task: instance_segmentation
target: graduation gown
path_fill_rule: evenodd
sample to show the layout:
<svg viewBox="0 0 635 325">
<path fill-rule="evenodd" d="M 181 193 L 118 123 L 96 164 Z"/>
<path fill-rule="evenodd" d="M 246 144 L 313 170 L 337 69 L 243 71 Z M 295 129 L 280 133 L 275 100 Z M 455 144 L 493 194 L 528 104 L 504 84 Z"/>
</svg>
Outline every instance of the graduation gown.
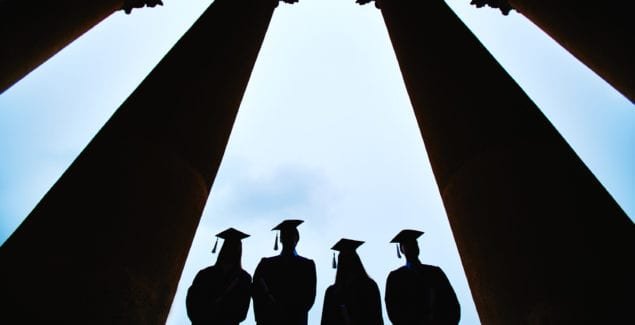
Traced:
<svg viewBox="0 0 635 325">
<path fill-rule="evenodd" d="M 251 277 L 246 271 L 242 270 L 228 274 L 223 274 L 219 266 L 211 266 L 198 272 L 192 284 L 188 290 L 186 301 L 187 313 L 193 325 L 236 325 L 245 319 L 248 311 L 250 300 L 250 296 Z"/>
<path fill-rule="evenodd" d="M 316 291 L 316 274 L 315 265 L 312 260 L 297 255 L 281 256 L 262 258 L 256 269 L 252 286 L 252 291 L 254 303 L 254 314 L 258 325 L 307 325 L 308 313 L 314 302 Z"/>
<path fill-rule="evenodd" d="M 393 325 L 410 325 L 414 324 L 423 325 L 433 324 L 435 325 L 458 324 L 460 317 L 460 307 L 455 293 L 443 271 L 439 267 L 423 264 L 405 266 L 391 272 L 388 277 L 386 285 L 386 294 L 385 298 L 388 315 Z"/>
<path fill-rule="evenodd" d="M 381 307 L 381 300 L 379 290 L 377 284 L 370 278 L 359 279 L 341 288 L 332 285 L 326 290 L 322 314 L 321 325 L 383 325 L 383 321 Z"/>
</svg>

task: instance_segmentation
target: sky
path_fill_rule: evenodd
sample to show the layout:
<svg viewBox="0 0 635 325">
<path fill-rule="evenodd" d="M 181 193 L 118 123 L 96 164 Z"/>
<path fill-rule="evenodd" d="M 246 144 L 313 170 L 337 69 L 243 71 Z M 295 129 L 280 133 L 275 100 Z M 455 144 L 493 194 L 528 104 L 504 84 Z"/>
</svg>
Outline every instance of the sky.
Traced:
<svg viewBox="0 0 635 325">
<path fill-rule="evenodd" d="M 395 247 L 387 242 L 403 227 L 426 231 L 420 240 L 422 262 L 442 267 L 457 293 L 462 309 L 461 325 L 480 323 L 389 38 L 380 13 L 373 5 L 359 6 L 352 0 L 305 0 L 293 5 L 281 3 L 274 14 L 250 80 L 222 162 L 182 274 L 167 325 L 189 324 L 185 310 L 185 293 L 197 271 L 214 263 L 216 256 L 210 253 L 215 234 L 231 226 L 252 235 L 243 242 L 243 268 L 252 274 L 261 256 L 272 256 L 275 234 L 269 230 L 285 218 L 303 219 L 298 253 L 316 261 L 318 277 L 317 299 L 309 315 L 309 324 L 319 324 L 324 291 L 334 280 L 331 246 L 341 237 L 367 241 L 358 251 L 369 274 L 378 284 L 383 298 L 386 274 L 405 263 L 396 257 Z M 0 242 L 4 242 L 125 99 L 209 4 L 211 0 L 166 0 L 163 7 L 115 13 L 0 95 Z M 632 220 L 635 213 L 635 106 L 516 11 L 505 17 L 496 10 L 470 8 L 468 0 L 450 0 L 449 5 L 541 109 Z M 255 324 L 251 312 L 242 324 Z"/>
</svg>

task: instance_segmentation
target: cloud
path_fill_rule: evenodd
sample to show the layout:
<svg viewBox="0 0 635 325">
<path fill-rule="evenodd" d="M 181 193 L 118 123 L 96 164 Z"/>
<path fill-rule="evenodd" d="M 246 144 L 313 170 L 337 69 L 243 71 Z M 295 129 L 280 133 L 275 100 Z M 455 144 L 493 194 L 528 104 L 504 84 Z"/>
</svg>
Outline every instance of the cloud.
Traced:
<svg viewBox="0 0 635 325">
<path fill-rule="evenodd" d="M 287 163 L 281 163 L 264 170 L 258 166 L 256 161 L 229 157 L 231 161 L 221 167 L 212 189 L 205 215 L 205 219 L 238 219 L 246 221 L 261 220 L 274 220 L 290 218 L 299 218 L 304 219 L 324 214 L 324 207 L 328 206 L 328 202 L 334 199 L 334 190 L 331 186 L 326 175 L 320 170 L 297 164 Z M 316 223 L 323 218 L 315 218 Z"/>
</svg>

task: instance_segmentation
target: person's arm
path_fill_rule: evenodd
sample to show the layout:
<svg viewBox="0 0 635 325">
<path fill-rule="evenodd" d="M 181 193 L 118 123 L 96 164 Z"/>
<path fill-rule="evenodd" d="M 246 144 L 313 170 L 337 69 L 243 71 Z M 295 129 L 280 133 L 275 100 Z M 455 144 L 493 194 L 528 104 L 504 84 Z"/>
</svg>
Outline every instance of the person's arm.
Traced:
<svg viewBox="0 0 635 325">
<path fill-rule="evenodd" d="M 332 318 L 332 306 L 334 303 L 332 295 L 332 287 L 328 287 L 325 293 L 321 318 L 321 325 L 327 325 L 334 324 Z"/>
<path fill-rule="evenodd" d="M 268 302 L 272 304 L 276 304 L 276 300 L 269 289 L 269 288 L 264 278 L 260 278 L 259 281 L 259 286 L 262 290 L 263 294 L 263 298 L 264 296 Z"/>
<path fill-rule="evenodd" d="M 389 318 L 393 324 L 399 324 L 403 323 L 404 313 L 403 303 L 400 298 L 400 294 L 403 294 L 403 291 L 401 287 L 400 281 L 397 277 L 394 272 L 391 272 L 388 277 L 386 283 L 386 287 L 385 300 L 387 312 Z"/>
<path fill-rule="evenodd" d="M 442 320 L 444 324 L 458 324 L 460 319 L 460 306 L 456 294 L 451 285 L 447 277 L 441 268 L 437 267 L 437 291 L 436 295 L 437 311 L 436 313 L 438 318 Z"/>
<path fill-rule="evenodd" d="M 232 291 L 231 298 L 232 296 L 231 306 L 235 306 L 233 315 L 233 322 L 237 324 L 245 320 L 247 315 L 250 303 L 250 297 L 251 276 L 245 272 L 240 275 L 239 279 L 236 284 Z"/>
<path fill-rule="evenodd" d="M 251 287 L 251 291 L 253 299 L 254 304 L 254 315 L 257 323 L 261 323 L 266 317 L 266 312 L 267 308 L 265 300 L 266 298 L 265 288 L 263 288 L 261 284 L 264 280 L 262 277 L 262 269 L 263 259 L 262 259 L 255 270 Z"/>
<path fill-rule="evenodd" d="M 353 324 L 347 306 L 343 304 L 341 300 L 337 296 L 336 290 L 334 286 L 330 286 L 326 291 L 324 301 L 322 314 L 321 325 L 333 325 L 342 324 L 342 322 L 346 325 Z M 371 325 L 373 324 L 359 323 L 366 325 Z"/>
<path fill-rule="evenodd" d="M 202 300 L 204 298 L 200 289 L 200 271 L 195 277 L 192 283 L 187 292 L 186 301 L 186 309 L 188 317 L 192 322 L 200 318 Z"/>
<path fill-rule="evenodd" d="M 308 275 L 308 287 L 307 285 L 308 292 L 306 297 L 307 299 L 305 303 L 305 309 L 308 313 L 315 301 L 316 291 L 316 285 L 317 281 L 316 270 L 315 264 L 313 260 L 309 260 Z"/>
<path fill-rule="evenodd" d="M 235 277 L 234 277 L 230 283 L 216 299 L 214 299 L 214 304 L 218 304 L 227 299 L 238 289 L 238 285 L 243 281 L 242 274 L 240 274 Z"/>
<path fill-rule="evenodd" d="M 351 325 L 352 323 L 351 318 L 347 307 L 345 304 L 341 304 L 337 306 L 339 314 L 340 314 L 343 321 L 345 325 Z"/>
<path fill-rule="evenodd" d="M 377 285 L 375 281 L 370 280 L 370 285 L 366 294 L 366 298 L 368 302 L 367 310 L 366 310 L 368 317 L 368 322 L 365 324 L 374 325 L 383 325 L 382 307 L 381 302 L 381 298 L 379 290 Z"/>
</svg>

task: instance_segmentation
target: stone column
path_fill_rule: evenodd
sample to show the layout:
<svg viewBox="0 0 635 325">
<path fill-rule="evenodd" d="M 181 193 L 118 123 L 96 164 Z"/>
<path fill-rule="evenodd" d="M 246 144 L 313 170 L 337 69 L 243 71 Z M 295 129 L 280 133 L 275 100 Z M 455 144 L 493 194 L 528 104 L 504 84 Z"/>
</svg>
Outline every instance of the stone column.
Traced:
<svg viewBox="0 0 635 325">
<path fill-rule="evenodd" d="M 216 0 L 123 104 L 25 220 L 0 249 L 0 277 L 3 302 L 2 321 L 18 324 L 161 324 L 165 322 L 197 226 L 222 157 L 243 94 L 277 1 L 271 0 Z"/>
<path fill-rule="evenodd" d="M 633 319 L 628 306 L 632 302 L 634 242 L 633 224 L 542 113 L 448 7 L 442 0 L 381 0 L 378 4 L 384 18 L 403 76 L 481 320 L 485 324 L 615 324 L 624 319 Z"/>
<path fill-rule="evenodd" d="M 2 45 L 0 52 L 0 94 L 16 82 L 84 33 L 117 10 L 123 9 L 129 12 L 134 7 L 141 7 L 145 5 L 153 6 L 162 2 L 158 0 L 101 0 L 97 1 L 75 0 L 39 0 L 35 1 L 15 0 L 0 0 L 0 38 Z"/>
<path fill-rule="evenodd" d="M 635 45 L 635 25 L 630 11 L 625 8 L 626 3 L 595 1 L 557 0 L 472 0 L 472 3 L 479 7 L 487 5 L 498 8 L 506 15 L 513 8 L 526 17 L 548 34 L 563 47 L 628 98 L 631 102 L 635 102 Z"/>
</svg>

